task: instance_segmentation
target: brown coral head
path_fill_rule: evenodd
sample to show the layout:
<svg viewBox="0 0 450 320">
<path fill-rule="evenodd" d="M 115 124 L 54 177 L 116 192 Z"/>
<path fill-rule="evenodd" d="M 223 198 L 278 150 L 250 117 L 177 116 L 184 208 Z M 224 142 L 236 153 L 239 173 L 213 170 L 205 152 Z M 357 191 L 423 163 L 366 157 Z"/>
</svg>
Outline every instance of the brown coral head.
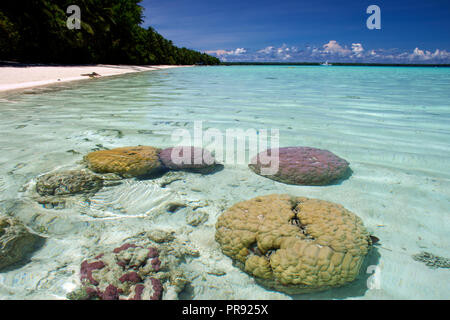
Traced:
<svg viewBox="0 0 450 320">
<path fill-rule="evenodd" d="M 136 146 L 134 147 L 124 147 L 107 150 L 102 150 L 89 153 L 84 158 L 88 166 L 92 171 L 100 173 L 114 173 L 119 174 L 125 177 L 130 177 L 150 174 L 161 168 L 161 164 L 159 160 L 159 149 L 151 146 Z"/>
<path fill-rule="evenodd" d="M 223 252 L 234 260 L 237 265 L 256 278 L 261 284 L 289 293 L 299 293 L 322 290 L 343 285 L 355 279 L 371 244 L 371 240 L 360 218 L 340 205 L 322 200 L 273 194 L 252 199 L 235 204 L 221 215 L 217 221 L 215 237 Z"/>
</svg>

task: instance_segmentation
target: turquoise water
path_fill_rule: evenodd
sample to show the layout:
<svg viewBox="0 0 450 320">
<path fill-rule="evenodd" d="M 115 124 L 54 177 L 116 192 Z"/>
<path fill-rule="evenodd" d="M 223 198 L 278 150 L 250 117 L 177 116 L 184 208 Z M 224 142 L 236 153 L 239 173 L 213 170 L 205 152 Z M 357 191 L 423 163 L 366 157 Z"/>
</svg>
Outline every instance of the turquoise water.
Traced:
<svg viewBox="0 0 450 320">
<path fill-rule="evenodd" d="M 450 68 L 279 66 L 185 68 L 155 71 L 46 87 L 0 95 L 0 146 L 0 210 L 16 216 L 37 232 L 43 227 L 48 228 L 46 244 L 35 253 L 27 264 L 0 274 L 0 299 L 19 298 L 63 298 L 66 292 L 76 284 L 80 261 L 93 250 L 116 243 L 145 229 L 173 230 L 197 249 L 201 255 L 187 260 L 183 267 L 190 280 L 194 299 L 377 299 L 449 299 L 450 269 L 428 267 L 410 256 L 423 251 L 450 258 Z M 349 286 L 321 293 L 294 297 L 267 290 L 255 284 L 252 278 L 231 265 L 214 241 L 214 225 L 222 210 L 236 202 L 271 193 L 288 193 L 336 202 L 360 216 L 369 231 L 380 239 L 380 243 L 368 259 L 368 264 L 377 266 L 377 288 L 367 286 L 367 274 Z M 193 130 L 194 121 L 202 121 L 203 129 L 214 128 L 224 133 L 227 129 L 279 129 L 281 146 L 306 146 L 327 149 L 350 162 L 354 175 L 337 185 L 318 187 L 285 185 L 256 175 L 245 166 L 226 163 L 224 170 L 205 176 L 192 173 L 179 173 L 178 179 L 163 189 L 158 184 L 162 179 L 140 181 L 131 179 L 123 185 L 100 191 L 89 205 L 78 203 L 63 210 L 38 208 L 29 198 L 29 186 L 39 174 L 62 168 L 76 168 L 84 155 L 96 148 L 109 148 L 131 145 L 151 145 L 165 148 L 175 144 L 170 138 L 175 129 Z M 200 203 L 209 219 L 195 228 L 186 224 L 183 209 L 174 215 L 152 214 L 152 210 L 168 199 L 191 203 Z"/>
</svg>

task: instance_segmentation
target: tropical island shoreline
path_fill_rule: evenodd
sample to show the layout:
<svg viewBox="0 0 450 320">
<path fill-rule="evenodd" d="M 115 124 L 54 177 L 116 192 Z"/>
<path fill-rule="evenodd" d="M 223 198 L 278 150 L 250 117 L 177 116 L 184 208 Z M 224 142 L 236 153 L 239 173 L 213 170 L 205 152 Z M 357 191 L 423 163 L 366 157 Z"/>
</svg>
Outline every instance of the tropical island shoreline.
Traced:
<svg viewBox="0 0 450 320">
<path fill-rule="evenodd" d="M 192 67 L 192 65 L 106 65 L 102 64 L 90 65 L 26 65 L 22 64 L 19 66 L 0 66 L 0 92 L 4 92 L 14 90 L 18 90 L 59 83 L 119 75 L 130 73 L 161 70 L 173 68 L 186 67 Z"/>
</svg>

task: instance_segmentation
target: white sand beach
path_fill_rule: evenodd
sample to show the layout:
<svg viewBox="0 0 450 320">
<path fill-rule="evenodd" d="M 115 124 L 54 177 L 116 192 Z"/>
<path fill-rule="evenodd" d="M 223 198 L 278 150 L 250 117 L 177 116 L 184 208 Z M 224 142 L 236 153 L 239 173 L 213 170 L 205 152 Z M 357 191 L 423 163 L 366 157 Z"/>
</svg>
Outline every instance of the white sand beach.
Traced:
<svg viewBox="0 0 450 320">
<path fill-rule="evenodd" d="M 5 91 L 14 90 L 46 85 L 56 83 L 89 79 L 93 77 L 101 77 L 118 75 L 122 74 L 147 71 L 158 70 L 188 66 L 172 65 L 148 65 L 144 66 L 128 65 L 91 65 L 69 66 L 28 66 L 8 66 L 0 67 L 0 92 Z M 94 73 L 94 76 L 88 75 Z"/>
</svg>

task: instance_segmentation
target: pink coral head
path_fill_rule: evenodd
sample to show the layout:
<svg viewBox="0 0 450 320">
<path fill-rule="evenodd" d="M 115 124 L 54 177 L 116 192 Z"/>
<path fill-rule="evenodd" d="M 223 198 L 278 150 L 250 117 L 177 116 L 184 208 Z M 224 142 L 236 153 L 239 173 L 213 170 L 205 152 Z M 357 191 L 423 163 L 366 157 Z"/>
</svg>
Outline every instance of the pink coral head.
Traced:
<svg viewBox="0 0 450 320">
<path fill-rule="evenodd" d="M 150 247 L 149 250 L 148 254 L 148 258 L 153 258 L 158 257 L 159 253 L 157 249 L 158 248 Z"/>
<path fill-rule="evenodd" d="M 207 150 L 199 147 L 187 146 L 176 146 L 178 147 L 173 147 L 162 150 L 159 155 L 161 161 L 167 168 L 176 170 L 191 169 L 199 169 L 204 168 L 215 165 L 215 160 L 211 153 Z"/>
<path fill-rule="evenodd" d="M 93 270 L 97 270 L 101 269 L 105 267 L 105 265 L 103 261 L 97 261 L 92 263 L 88 263 L 88 261 L 86 260 L 82 262 L 80 272 L 80 280 L 82 281 L 86 279 L 89 280 L 90 283 L 94 285 L 98 285 L 98 282 L 93 278 L 92 273 Z"/>
<path fill-rule="evenodd" d="M 137 284 L 139 285 L 136 285 L 135 290 L 135 296 L 129 300 L 142 300 L 142 295 L 145 288 L 145 286 L 141 284 Z"/>
<path fill-rule="evenodd" d="M 104 292 L 99 294 L 100 298 L 103 300 L 118 300 L 119 298 L 119 290 L 114 286 L 110 284 L 111 285 L 108 285 Z"/>
<path fill-rule="evenodd" d="M 151 260 L 151 263 L 153 267 L 153 268 L 157 273 L 160 269 L 161 261 L 160 262 L 159 258 L 155 258 Z"/>
<path fill-rule="evenodd" d="M 113 252 L 114 253 L 118 253 L 124 250 L 126 250 L 130 248 L 134 248 L 138 247 L 134 244 L 125 244 L 119 247 L 114 249 Z"/>
<path fill-rule="evenodd" d="M 285 183 L 303 185 L 326 185 L 345 177 L 352 171 L 349 168 L 349 163 L 345 160 L 326 150 L 308 147 L 282 147 L 284 148 L 270 149 L 262 152 L 253 158 L 249 166 L 255 173 L 266 176 L 268 178 Z M 267 162 L 267 155 L 271 156 L 277 152 L 277 171 L 269 174 L 264 174 L 263 169 L 273 164 Z"/>
<path fill-rule="evenodd" d="M 151 278 L 151 280 L 153 288 L 153 292 L 154 292 L 151 298 L 149 299 L 154 300 L 160 300 L 162 296 L 162 293 L 163 289 L 162 284 L 160 280 L 155 278 Z"/>
<path fill-rule="evenodd" d="M 137 283 L 142 281 L 142 280 L 139 275 L 135 272 L 130 272 L 123 275 L 119 278 L 119 280 L 122 284 L 124 282 L 128 282 Z"/>
</svg>

